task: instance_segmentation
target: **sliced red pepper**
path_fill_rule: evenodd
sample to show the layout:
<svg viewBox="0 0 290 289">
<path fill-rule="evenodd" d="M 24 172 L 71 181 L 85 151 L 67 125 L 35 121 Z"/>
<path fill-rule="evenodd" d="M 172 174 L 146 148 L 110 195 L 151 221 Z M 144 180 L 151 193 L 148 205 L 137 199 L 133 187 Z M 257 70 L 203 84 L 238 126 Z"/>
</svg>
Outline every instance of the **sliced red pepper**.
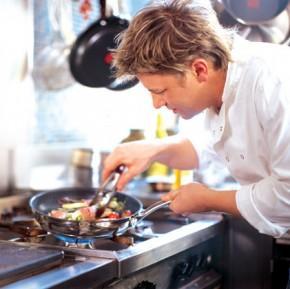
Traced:
<svg viewBox="0 0 290 289">
<path fill-rule="evenodd" d="M 119 219 L 120 217 L 120 216 L 117 212 L 113 212 L 109 214 L 108 217 L 110 219 Z"/>
<path fill-rule="evenodd" d="M 124 212 L 123 210 L 122 217 L 130 217 L 132 214 L 131 210 L 125 210 Z"/>
</svg>

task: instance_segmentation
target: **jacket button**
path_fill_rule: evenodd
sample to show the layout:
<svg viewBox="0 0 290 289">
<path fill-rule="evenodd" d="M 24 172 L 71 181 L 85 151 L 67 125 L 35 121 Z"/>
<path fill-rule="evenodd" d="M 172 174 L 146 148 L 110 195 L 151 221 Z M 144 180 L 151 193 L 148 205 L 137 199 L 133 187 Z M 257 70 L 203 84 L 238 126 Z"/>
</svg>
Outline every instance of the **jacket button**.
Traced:
<svg viewBox="0 0 290 289">
<path fill-rule="evenodd" d="M 220 132 L 222 132 L 223 128 L 223 126 L 220 126 L 219 130 L 220 128 Z"/>
<path fill-rule="evenodd" d="M 226 161 L 229 162 L 230 160 L 228 156 L 226 156 Z"/>
<path fill-rule="evenodd" d="M 245 158 L 243 154 L 240 154 L 241 159 L 244 160 Z"/>
</svg>

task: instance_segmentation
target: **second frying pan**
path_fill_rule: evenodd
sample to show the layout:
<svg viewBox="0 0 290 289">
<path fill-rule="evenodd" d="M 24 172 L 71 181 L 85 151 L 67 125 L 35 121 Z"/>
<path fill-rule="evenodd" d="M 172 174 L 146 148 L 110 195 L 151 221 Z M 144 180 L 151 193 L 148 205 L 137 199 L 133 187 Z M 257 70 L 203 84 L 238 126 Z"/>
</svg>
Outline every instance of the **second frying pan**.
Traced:
<svg viewBox="0 0 290 289">
<path fill-rule="evenodd" d="M 110 50 L 116 47 L 116 43 L 115 39 L 117 35 L 128 27 L 128 21 L 124 19 L 114 16 L 107 17 L 105 12 L 106 10 L 106 1 L 100 0 L 101 14 L 101 18 L 95 22 L 79 35 L 72 47 L 69 59 L 69 63 L 71 72 L 76 81 L 77 81 L 83 85 L 90 87 L 105 87 L 112 90 L 120 90 L 132 87 L 139 81 L 137 79 L 121 82 L 113 77 L 113 71 L 111 67 L 112 57 Z"/>
</svg>

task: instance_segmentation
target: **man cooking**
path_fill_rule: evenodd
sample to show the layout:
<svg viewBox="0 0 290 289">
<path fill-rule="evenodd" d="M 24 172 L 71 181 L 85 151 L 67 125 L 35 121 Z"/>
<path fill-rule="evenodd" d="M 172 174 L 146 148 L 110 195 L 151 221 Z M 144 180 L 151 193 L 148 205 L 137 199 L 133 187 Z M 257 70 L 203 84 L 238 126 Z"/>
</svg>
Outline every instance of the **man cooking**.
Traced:
<svg viewBox="0 0 290 289">
<path fill-rule="evenodd" d="M 242 185 L 238 190 L 218 191 L 199 183 L 190 183 L 164 195 L 163 200 L 172 200 L 170 207 L 176 213 L 202 212 L 211 210 L 225 212 L 244 218 L 261 233 L 279 237 L 286 233 L 290 228 L 290 83 L 288 70 L 290 66 L 290 47 L 265 43 L 250 42 L 239 37 L 234 30 L 226 29 L 219 24 L 216 15 L 209 2 L 204 0 L 179 0 L 149 6 L 140 11 L 131 22 L 129 27 L 120 37 L 118 47 L 114 53 L 114 63 L 118 77 L 136 76 L 152 96 L 153 105 L 157 109 L 165 106 L 185 119 L 189 119 L 202 112 L 205 112 L 205 127 L 211 135 L 208 144 L 224 162 L 234 178 Z M 124 164 L 127 168 L 118 182 L 118 189 L 122 190 L 131 179 L 148 168 L 152 162 L 157 161 L 176 169 L 184 170 L 197 168 L 205 146 L 200 145 L 199 136 L 193 131 L 187 139 L 176 136 L 150 141 L 141 141 L 119 144 L 105 161 L 103 177 L 106 178 L 119 164 Z"/>
</svg>

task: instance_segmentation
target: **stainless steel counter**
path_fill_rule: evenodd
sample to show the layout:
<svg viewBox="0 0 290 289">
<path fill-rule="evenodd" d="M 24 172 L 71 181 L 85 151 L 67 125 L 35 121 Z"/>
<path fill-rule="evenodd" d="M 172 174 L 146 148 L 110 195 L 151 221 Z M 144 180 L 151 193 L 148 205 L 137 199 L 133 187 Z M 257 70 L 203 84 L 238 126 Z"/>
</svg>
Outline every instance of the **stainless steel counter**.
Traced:
<svg viewBox="0 0 290 289">
<path fill-rule="evenodd" d="M 24 279 L 18 281 L 5 286 L 0 288 L 11 289 L 33 289 L 62 288 L 72 288 L 76 289 L 81 288 L 92 288 L 110 280 L 113 278 L 117 277 L 117 263 L 113 260 L 97 258 L 93 259 L 85 259 L 82 261 L 78 261 L 71 265 L 64 265 L 64 267 L 58 267 L 47 272 Z"/>
<path fill-rule="evenodd" d="M 112 282 L 148 267 L 156 263 L 200 244 L 218 235 L 222 235 L 224 231 L 224 224 L 222 216 L 217 214 L 198 214 L 189 216 L 193 222 L 186 225 L 182 225 L 175 229 L 168 232 L 136 244 L 127 248 L 119 250 L 109 250 L 89 249 L 74 247 L 61 247 L 53 245 L 34 243 L 22 243 L 28 246 L 34 246 L 60 248 L 64 251 L 64 264 L 53 269 L 37 275 L 26 278 L 3 287 L 9 289 L 24 289 L 68 288 L 97 288 L 103 284 Z"/>
</svg>

